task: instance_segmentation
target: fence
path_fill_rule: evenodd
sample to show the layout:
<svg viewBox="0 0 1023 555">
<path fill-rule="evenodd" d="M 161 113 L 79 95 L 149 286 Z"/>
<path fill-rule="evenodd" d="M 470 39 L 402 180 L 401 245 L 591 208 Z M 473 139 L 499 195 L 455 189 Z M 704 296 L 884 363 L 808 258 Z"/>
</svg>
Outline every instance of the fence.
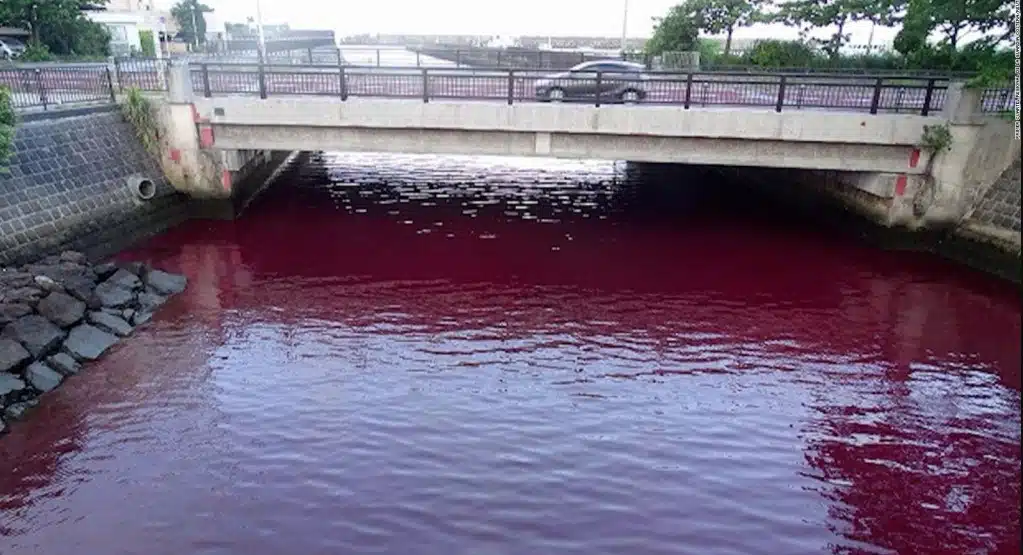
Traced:
<svg viewBox="0 0 1023 555">
<path fill-rule="evenodd" d="M 0 85 L 11 89 L 14 106 L 17 110 L 49 109 L 65 105 L 84 105 L 113 102 L 116 100 L 113 74 L 107 65 L 80 65 L 76 66 L 36 67 L 19 68 L 21 67 L 0 68 Z"/>
<path fill-rule="evenodd" d="M 343 66 L 291 66 L 202 64 L 191 68 L 193 87 L 198 94 L 209 97 L 221 94 L 248 94 L 261 96 L 302 95 L 333 96 L 345 100 L 351 97 L 407 98 L 429 102 L 433 100 L 475 100 L 514 103 L 544 101 L 580 101 L 597 105 L 621 102 L 690 107 L 717 106 L 772 108 L 777 111 L 797 109 L 823 109 L 877 113 L 916 113 L 927 115 L 942 108 L 948 84 L 947 80 L 932 78 L 841 76 L 796 76 L 772 74 L 746 74 L 655 72 L 632 74 L 593 72 L 577 72 L 569 76 L 553 76 L 532 70 L 492 70 L 449 68 L 374 68 Z"/>
</svg>

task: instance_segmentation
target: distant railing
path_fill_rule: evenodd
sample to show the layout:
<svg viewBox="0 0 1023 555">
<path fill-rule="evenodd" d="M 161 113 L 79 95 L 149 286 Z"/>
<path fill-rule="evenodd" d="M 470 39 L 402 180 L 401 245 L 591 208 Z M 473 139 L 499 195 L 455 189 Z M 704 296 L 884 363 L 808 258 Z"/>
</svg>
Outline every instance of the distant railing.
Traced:
<svg viewBox="0 0 1023 555">
<path fill-rule="evenodd" d="M 1011 83 L 1003 86 L 987 88 L 982 91 L 981 96 L 981 109 L 982 113 L 1005 113 L 1013 111 L 1015 107 L 1015 90 Z"/>
<path fill-rule="evenodd" d="M 839 110 L 872 113 L 918 113 L 927 116 L 943 107 L 948 80 L 937 78 L 832 75 L 824 76 L 796 76 L 783 74 L 647 72 L 642 75 L 598 72 L 577 72 L 570 75 L 552 75 L 533 70 L 496 70 L 490 69 L 334 66 L 281 66 L 250 64 L 197 64 L 190 67 L 194 91 L 206 97 L 224 94 L 252 94 L 263 98 L 286 95 L 308 95 L 331 96 L 346 100 L 351 97 L 404 98 L 429 102 L 435 100 L 471 100 L 513 103 L 545 101 L 575 101 L 598 105 L 624 102 L 646 105 L 677 105 L 686 109 L 705 106 L 770 108 L 776 111 L 807 109 Z"/>
<path fill-rule="evenodd" d="M 12 93 L 14 107 L 18 110 L 49 109 L 66 105 L 80 105 L 115 102 L 116 98 L 112 72 L 107 65 L 75 65 L 71 66 L 30 67 L 0 67 L 0 85 L 8 87 Z"/>
</svg>

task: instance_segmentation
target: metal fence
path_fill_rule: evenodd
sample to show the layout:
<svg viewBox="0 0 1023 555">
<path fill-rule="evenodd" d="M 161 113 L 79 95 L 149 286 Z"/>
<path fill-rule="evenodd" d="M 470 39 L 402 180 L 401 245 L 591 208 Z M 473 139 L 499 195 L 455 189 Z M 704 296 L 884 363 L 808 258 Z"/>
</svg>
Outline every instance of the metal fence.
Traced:
<svg viewBox="0 0 1023 555">
<path fill-rule="evenodd" d="M 1003 86 L 984 89 L 981 94 L 981 109 L 982 113 L 1004 113 L 1013 111 L 1016 104 L 1015 90 L 1011 83 Z"/>
<path fill-rule="evenodd" d="M 249 94 L 263 97 L 290 95 L 334 96 L 346 100 L 351 97 L 403 98 L 428 102 L 432 100 L 464 100 L 497 101 L 509 103 L 559 101 L 575 101 L 598 105 L 624 102 L 642 104 L 694 107 L 759 107 L 777 110 L 810 109 L 852 111 L 872 113 L 916 113 L 927 115 L 943 108 L 948 80 L 933 78 L 847 76 L 797 76 L 776 74 L 648 72 L 641 76 L 600 72 L 553 75 L 533 70 L 493 70 L 450 68 L 381 68 L 340 66 L 285 66 L 230 64 L 203 64 L 190 67 L 195 92 L 208 97 L 225 94 Z"/>
<path fill-rule="evenodd" d="M 67 105 L 83 105 L 114 102 L 116 100 L 113 74 L 106 65 L 92 65 L 85 64 L 73 66 L 27 67 L 0 68 L 0 86 L 8 87 L 11 91 L 15 110 L 30 110 L 37 109 L 46 110 Z"/>
</svg>

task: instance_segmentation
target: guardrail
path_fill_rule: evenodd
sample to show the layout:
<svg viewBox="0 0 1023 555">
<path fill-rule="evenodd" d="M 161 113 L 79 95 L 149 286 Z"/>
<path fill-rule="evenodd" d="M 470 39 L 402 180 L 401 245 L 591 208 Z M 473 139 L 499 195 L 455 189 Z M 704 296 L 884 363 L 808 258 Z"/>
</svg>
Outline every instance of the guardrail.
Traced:
<svg viewBox="0 0 1023 555">
<path fill-rule="evenodd" d="M 339 66 L 279 66 L 251 64 L 200 64 L 189 66 L 195 92 L 207 97 L 224 94 L 258 95 L 262 98 L 287 95 L 335 96 L 343 100 L 353 97 L 404 98 L 428 102 L 436 100 L 471 100 L 513 103 L 555 101 L 575 101 L 598 105 L 623 102 L 654 105 L 677 105 L 686 109 L 703 106 L 772 108 L 776 111 L 799 109 L 818 109 L 878 113 L 916 113 L 927 115 L 942 108 L 949 81 L 936 78 L 850 76 L 795 76 L 782 74 L 647 72 L 640 77 L 634 74 L 590 72 L 554 76 L 533 70 L 489 70 L 485 69 Z"/>
</svg>

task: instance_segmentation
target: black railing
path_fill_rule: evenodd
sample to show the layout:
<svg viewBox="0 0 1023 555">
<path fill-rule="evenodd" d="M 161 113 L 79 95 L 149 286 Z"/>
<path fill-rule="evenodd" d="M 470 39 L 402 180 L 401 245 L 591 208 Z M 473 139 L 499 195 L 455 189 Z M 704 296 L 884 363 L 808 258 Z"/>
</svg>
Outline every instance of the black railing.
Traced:
<svg viewBox="0 0 1023 555">
<path fill-rule="evenodd" d="M 144 91 L 167 91 L 166 70 L 169 63 L 167 59 L 143 58 L 114 59 L 114 76 L 118 89 L 122 91 L 132 88 L 137 88 Z"/>
<path fill-rule="evenodd" d="M 114 75 L 107 65 L 94 65 L 0 68 L 0 85 L 9 88 L 12 94 L 14 107 L 19 110 L 41 109 L 46 110 L 57 107 L 116 102 Z"/>
<path fill-rule="evenodd" d="M 993 87 L 984 89 L 981 94 L 981 109 L 982 113 L 1005 113 L 1014 111 L 1016 101 L 1015 90 L 1011 83 L 1000 87 Z"/>
<path fill-rule="evenodd" d="M 335 96 L 345 100 L 351 97 L 403 98 L 423 101 L 442 100 L 500 101 L 509 103 L 534 102 L 581 102 L 597 105 L 617 103 L 648 105 L 677 105 L 687 109 L 695 107 L 762 107 L 777 111 L 805 109 L 832 110 L 878 113 L 915 113 L 927 115 L 943 108 L 948 83 L 946 79 L 852 75 L 805 76 L 784 74 L 651 72 L 640 74 L 574 72 L 551 75 L 535 70 L 491 70 L 487 69 L 336 66 L 282 66 L 251 64 L 199 64 L 191 67 L 193 86 L 196 92 L 208 97 L 224 94 L 248 94 L 263 97 L 293 95 Z"/>
</svg>

